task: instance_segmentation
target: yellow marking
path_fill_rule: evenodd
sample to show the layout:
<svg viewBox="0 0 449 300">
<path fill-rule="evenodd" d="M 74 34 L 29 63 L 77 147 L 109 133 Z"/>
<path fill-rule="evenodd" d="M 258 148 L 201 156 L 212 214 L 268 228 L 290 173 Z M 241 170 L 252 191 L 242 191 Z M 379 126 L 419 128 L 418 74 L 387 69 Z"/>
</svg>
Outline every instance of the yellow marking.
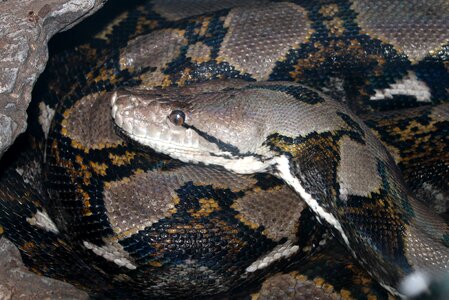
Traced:
<svg viewBox="0 0 449 300">
<path fill-rule="evenodd" d="M 208 216 L 215 211 L 218 211 L 222 209 L 218 206 L 218 202 L 211 198 L 207 199 L 205 198 L 201 198 L 200 200 L 199 198 L 200 208 L 198 211 L 190 210 L 189 211 L 194 218 L 199 218 Z"/>
<path fill-rule="evenodd" d="M 89 172 L 87 171 L 84 173 L 83 182 L 85 185 L 90 185 L 90 179 L 92 176 L 93 175 Z"/>
<path fill-rule="evenodd" d="M 58 238 L 57 240 L 58 242 L 59 243 L 64 246 L 67 246 L 67 243 L 65 241 Z"/>
<path fill-rule="evenodd" d="M 67 119 L 71 113 L 71 109 L 68 109 L 64 111 L 63 114 L 64 118 Z"/>
<path fill-rule="evenodd" d="M 89 216 L 93 215 L 92 211 L 90 209 L 91 205 L 90 201 L 90 197 L 88 193 L 81 188 L 79 187 L 77 187 L 77 193 L 82 196 L 83 210 L 83 216 Z"/>
<path fill-rule="evenodd" d="M 432 119 L 428 124 L 422 124 L 418 121 L 414 120 L 410 120 L 405 129 L 394 125 L 398 122 L 385 120 L 376 121 L 378 127 L 387 129 L 387 135 L 397 137 L 397 140 L 403 142 L 409 143 L 412 145 L 407 150 L 399 149 L 383 141 L 390 153 L 392 153 L 396 163 L 402 162 L 402 163 L 406 164 L 411 160 L 419 159 L 425 157 L 428 152 L 427 146 L 431 144 L 433 149 L 440 150 L 444 148 L 444 143 L 441 143 L 438 139 L 430 140 L 431 136 L 436 127 L 436 124 L 440 121 Z M 385 139 L 375 129 L 374 132 L 381 140 Z M 419 139 L 415 139 L 415 135 L 422 135 Z M 409 119 L 411 119 L 411 115 Z"/>
<path fill-rule="evenodd" d="M 246 219 L 242 214 L 238 214 L 234 217 L 244 224 L 250 228 L 255 230 L 255 229 L 259 228 L 259 225 L 251 221 Z"/>
<path fill-rule="evenodd" d="M 267 192 L 272 192 L 270 193 L 274 192 L 279 191 L 285 186 L 281 185 L 278 185 L 271 187 L 265 190 Z M 258 193 L 259 192 L 263 192 L 263 189 L 258 186 L 257 185 L 254 189 L 253 187 L 253 191 Z"/>
<path fill-rule="evenodd" d="M 161 267 L 162 265 L 162 263 L 157 261 L 152 261 L 148 263 L 150 266 L 155 267 Z"/>
<path fill-rule="evenodd" d="M 294 70 L 289 73 L 292 78 L 299 80 L 304 76 L 305 76 L 304 71 L 308 69 L 315 69 L 320 66 L 326 61 L 328 57 L 346 57 L 349 55 L 355 59 L 353 60 L 364 61 L 377 61 L 380 56 L 373 54 L 368 56 L 363 48 L 360 44 L 352 40 L 350 42 L 341 40 L 334 41 L 330 41 L 328 45 L 324 45 L 319 42 L 314 42 L 314 48 L 316 48 L 316 52 L 304 58 L 298 59 L 294 67 Z"/>
<path fill-rule="evenodd" d="M 328 283 L 324 283 L 322 287 L 322 288 L 326 293 L 330 293 L 329 294 L 334 292 L 334 288 L 333 285 L 332 285 Z"/>
<path fill-rule="evenodd" d="M 377 300 L 377 296 L 370 294 L 367 295 L 367 300 Z"/>
<path fill-rule="evenodd" d="M 343 299 L 347 300 L 352 299 L 351 294 L 351 292 L 349 290 L 343 289 L 341 291 L 340 289 L 340 294 Z"/>
<path fill-rule="evenodd" d="M 86 78 L 87 78 L 89 82 L 93 79 L 93 71 L 91 71 L 86 74 Z"/>
<path fill-rule="evenodd" d="M 170 75 L 164 75 L 164 77 L 161 87 L 165 87 L 164 88 L 171 86 L 172 82 L 169 76 Z"/>
<path fill-rule="evenodd" d="M 178 211 L 176 208 L 177 207 L 172 207 L 174 208 L 169 208 L 171 209 L 167 210 L 167 215 L 164 216 L 167 217 L 168 217 L 174 214 Z M 172 198 L 172 201 L 176 200 L 174 199 L 176 198 Z M 175 205 L 177 204 L 176 202 Z"/>
<path fill-rule="evenodd" d="M 314 282 L 316 286 L 320 287 L 324 285 L 323 284 L 325 283 L 325 280 L 324 279 L 320 277 L 316 277 L 313 281 Z"/>
<path fill-rule="evenodd" d="M 83 216 L 87 216 L 85 217 L 90 216 L 94 215 L 93 214 L 92 211 L 91 211 L 88 209 L 83 209 Z"/>
<path fill-rule="evenodd" d="M 177 34 L 180 37 L 184 37 L 186 32 L 186 30 L 180 29 L 174 29 L 173 32 Z M 188 42 L 185 38 L 183 41 L 184 46 L 185 45 L 189 44 L 188 43 Z"/>
<path fill-rule="evenodd" d="M 4 229 L 0 224 L 0 234 L 1 236 L 4 232 Z"/>
<path fill-rule="evenodd" d="M 301 275 L 296 275 L 295 278 L 296 279 L 301 282 L 304 282 L 308 280 L 308 277 L 304 275 L 300 274 Z"/>
<path fill-rule="evenodd" d="M 119 60 L 120 70 L 124 70 L 128 68 L 128 57 L 126 55 L 126 51 L 125 53 L 121 51 L 120 54 Z"/>
<path fill-rule="evenodd" d="M 190 45 L 187 51 L 186 56 L 190 58 L 193 62 L 198 63 L 203 63 L 209 61 L 210 59 L 211 50 L 209 46 L 201 42 L 197 42 L 196 44 Z"/>
<path fill-rule="evenodd" d="M 281 138 L 276 138 L 278 137 L 274 138 L 271 141 L 273 144 L 274 145 L 282 151 L 285 152 L 289 153 L 294 157 L 300 154 L 303 150 L 304 145 L 300 144 L 291 144 L 287 142 L 286 142 Z"/>
<path fill-rule="evenodd" d="M 176 195 L 172 197 L 172 200 L 175 205 L 178 205 L 180 202 L 180 198 Z"/>
<path fill-rule="evenodd" d="M 261 293 L 258 292 L 250 294 L 251 300 L 258 300 L 260 296 L 260 294 Z"/>
<path fill-rule="evenodd" d="M 338 18 L 335 18 L 331 20 L 327 20 L 323 22 L 331 34 L 335 36 L 339 36 L 343 35 L 345 31 L 344 22 L 342 19 Z"/>
<path fill-rule="evenodd" d="M 105 176 L 107 174 L 106 171 L 108 168 L 108 166 L 106 164 L 102 163 L 101 164 L 99 163 L 90 161 L 89 164 L 94 172 L 99 175 Z"/>
<path fill-rule="evenodd" d="M 78 193 L 79 191 L 82 196 L 84 201 L 89 201 L 90 199 L 90 198 L 89 194 L 80 188 L 78 188 Z M 86 207 L 90 207 L 90 203 L 89 205 L 86 205 Z"/>
<path fill-rule="evenodd" d="M 167 212 L 169 215 L 168 216 L 175 214 L 177 211 L 177 209 L 176 208 L 172 208 L 167 211 Z"/>
<path fill-rule="evenodd" d="M 199 35 L 205 36 L 209 27 L 210 21 L 211 18 L 209 17 L 205 17 L 199 32 Z"/>
<path fill-rule="evenodd" d="M 106 82 L 110 81 L 111 82 L 115 82 L 116 77 L 115 79 L 113 72 L 111 75 L 111 71 L 107 71 L 109 72 L 100 72 L 100 78 L 101 80 Z"/>
<path fill-rule="evenodd" d="M 113 183 L 105 181 L 104 184 L 104 189 L 107 190 L 111 188 L 115 182 L 111 182 Z"/>
<path fill-rule="evenodd" d="M 186 234 L 184 233 L 191 231 L 192 229 L 199 230 L 197 229 L 202 229 L 204 228 L 203 224 L 194 223 L 191 223 L 187 224 L 179 224 L 174 226 L 176 227 L 169 228 L 167 229 L 167 233 L 172 234 Z"/>
<path fill-rule="evenodd" d="M 83 164 L 83 159 L 80 155 L 76 155 L 75 160 L 81 167 Z"/>
<path fill-rule="evenodd" d="M 239 230 L 233 225 L 231 225 L 226 222 L 222 220 L 216 219 L 212 219 L 211 221 L 215 224 L 216 224 L 219 229 L 220 227 L 220 231 L 225 234 L 225 238 L 231 246 L 233 244 L 233 248 L 229 250 L 234 253 L 239 253 L 244 246 L 247 245 L 247 242 L 240 239 L 238 237 Z"/>
<path fill-rule="evenodd" d="M 256 185 L 253 189 L 254 192 L 258 193 L 263 191 L 261 187 L 257 186 Z"/>
<path fill-rule="evenodd" d="M 78 156 L 75 157 L 75 161 L 79 166 L 81 170 L 76 170 L 72 162 L 70 161 L 60 160 L 58 151 L 55 148 L 55 156 L 57 156 L 57 161 L 60 166 L 65 168 L 66 170 L 70 175 L 70 179 L 74 182 L 79 178 L 82 178 L 84 185 L 90 185 L 90 178 L 92 177 L 92 173 L 88 170 L 88 168 L 83 162 L 83 161 L 82 157 Z"/>
<path fill-rule="evenodd" d="M 148 20 L 146 16 L 140 16 L 137 22 L 136 28 L 135 30 L 135 34 L 139 34 L 144 32 L 145 31 L 145 27 L 143 26 L 147 25 L 152 29 L 156 28 L 158 25 L 158 21 L 156 20 Z"/>
<path fill-rule="evenodd" d="M 127 18 L 129 13 L 128 12 L 124 12 L 113 20 L 106 28 L 106 29 L 102 31 L 95 36 L 96 38 L 101 39 L 108 41 L 111 40 L 107 37 L 112 34 L 114 28 Z"/>
<path fill-rule="evenodd" d="M 104 149 L 108 147 L 109 143 L 100 143 L 92 145 L 92 148 L 97 149 Z"/>
<path fill-rule="evenodd" d="M 372 284 L 370 283 L 372 282 L 371 278 L 364 276 L 363 276 L 359 279 L 361 280 L 361 284 L 366 285 Z"/>
<path fill-rule="evenodd" d="M 111 161 L 113 165 L 118 166 L 128 165 L 134 158 L 136 154 L 133 152 L 126 151 L 124 155 L 116 155 L 112 153 L 109 154 L 109 158 Z"/>
<path fill-rule="evenodd" d="M 139 228 L 133 228 L 122 232 L 120 228 L 113 228 L 113 229 L 116 234 L 116 236 L 105 239 L 105 240 L 110 242 L 114 241 L 118 241 L 124 238 L 126 238 L 134 234 L 140 230 Z"/>
<path fill-rule="evenodd" d="M 45 275 L 39 270 L 33 267 L 32 268 L 31 266 L 30 271 L 40 276 L 41 276 Z M 49 268 L 45 267 L 44 266 L 45 270 L 49 270 L 47 269 Z"/>
<path fill-rule="evenodd" d="M 72 139 L 71 144 L 72 147 L 76 149 L 82 150 L 84 153 L 88 154 L 90 149 L 85 147 L 84 146 L 83 144 L 78 141 Z"/>
<path fill-rule="evenodd" d="M 85 208 L 89 208 L 91 207 L 90 198 L 89 194 L 83 190 L 81 190 L 81 194 L 83 199 L 83 205 Z"/>
<path fill-rule="evenodd" d="M 364 294 L 368 294 L 370 290 L 370 288 L 366 287 L 362 287 L 362 289 L 361 289 Z"/>
<path fill-rule="evenodd" d="M 22 246 L 20 246 L 20 250 L 21 249 L 26 252 L 28 252 L 32 250 L 36 245 L 34 242 L 27 242 Z"/>
<path fill-rule="evenodd" d="M 418 122 L 415 120 L 411 120 L 407 127 L 403 130 L 397 127 L 393 128 L 393 132 L 399 134 L 401 138 L 400 137 L 400 141 L 406 141 L 410 139 L 410 138 L 419 134 L 424 134 L 435 131 L 435 123 L 437 122 L 433 121 L 429 122 L 429 124 L 422 124 Z M 425 138 L 429 138 L 430 136 L 420 139 L 424 142 L 426 142 Z"/>
<path fill-rule="evenodd" d="M 163 216 L 168 217 L 176 213 L 177 212 L 177 208 L 175 207 L 172 208 L 167 211 L 167 212 L 168 213 Z M 172 203 L 176 206 L 178 203 L 179 205 L 180 200 L 178 196 L 173 196 L 171 200 L 172 200 Z"/>
<path fill-rule="evenodd" d="M 148 23 L 151 29 L 155 29 L 158 25 L 158 21 L 156 20 L 150 20 Z M 146 19 L 146 17 L 142 17 L 145 19 Z"/>
<path fill-rule="evenodd" d="M 109 189 L 113 187 L 115 187 L 122 184 L 126 184 L 130 183 L 131 180 L 130 177 L 125 177 L 117 181 L 105 181 L 104 183 L 104 187 L 105 189 Z M 142 170 L 138 169 L 134 172 L 134 174 L 138 174 L 143 172 Z M 140 170 L 141 172 L 138 171 Z"/>
<path fill-rule="evenodd" d="M 160 69 L 157 70 L 153 72 L 146 72 L 141 75 L 139 77 L 142 82 L 142 86 L 143 85 L 148 88 L 153 87 L 160 87 L 167 83 L 168 80 L 170 83 L 169 75 L 166 75 L 162 73 Z"/>
<path fill-rule="evenodd" d="M 134 173 L 134 174 L 138 175 L 136 174 L 142 174 L 146 172 L 142 169 L 139 168 L 135 170 Z"/>
<path fill-rule="evenodd" d="M 332 17 L 339 12 L 339 7 L 335 4 L 330 4 L 328 5 L 324 5 L 321 9 L 320 7 L 319 13 L 323 15 L 323 16 Z"/>
<path fill-rule="evenodd" d="M 215 60 L 217 64 L 219 64 L 226 61 L 225 60 L 223 57 L 218 56 Z"/>
<path fill-rule="evenodd" d="M 177 82 L 178 86 L 184 86 L 186 82 L 192 78 L 190 74 L 191 70 L 190 68 L 186 68 L 181 72 L 181 76 L 180 78 Z"/>
</svg>

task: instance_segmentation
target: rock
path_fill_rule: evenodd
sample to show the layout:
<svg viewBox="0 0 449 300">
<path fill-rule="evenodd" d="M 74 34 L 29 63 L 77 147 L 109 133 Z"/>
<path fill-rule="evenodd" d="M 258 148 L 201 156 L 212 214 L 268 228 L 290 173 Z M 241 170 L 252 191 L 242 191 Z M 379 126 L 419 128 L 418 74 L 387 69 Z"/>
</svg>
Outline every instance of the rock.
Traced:
<svg viewBox="0 0 449 300">
<path fill-rule="evenodd" d="M 58 32 L 67 30 L 102 7 L 106 0 L 0 0 L 0 158 L 14 141 L 16 137 L 26 129 L 26 121 L 27 117 L 26 110 L 31 99 L 31 93 L 34 83 L 45 67 L 48 57 L 47 43 L 52 36 Z"/>
<path fill-rule="evenodd" d="M 37 275 L 27 270 L 23 263 L 19 252 L 12 242 L 3 237 L 0 237 L 0 299 L 4 300 L 23 299 L 89 299 L 87 293 L 76 288 L 67 283 L 42 276 Z"/>
</svg>

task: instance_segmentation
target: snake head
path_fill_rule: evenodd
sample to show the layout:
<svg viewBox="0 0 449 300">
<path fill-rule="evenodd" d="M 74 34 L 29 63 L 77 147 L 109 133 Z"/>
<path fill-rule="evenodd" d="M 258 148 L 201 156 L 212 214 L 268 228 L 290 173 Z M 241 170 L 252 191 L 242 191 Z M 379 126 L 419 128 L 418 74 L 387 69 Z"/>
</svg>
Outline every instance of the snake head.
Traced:
<svg viewBox="0 0 449 300">
<path fill-rule="evenodd" d="M 260 155 L 259 151 L 265 137 L 265 124 L 263 115 L 252 112 L 251 107 L 241 106 L 247 101 L 240 101 L 255 93 L 232 88 L 220 87 L 220 91 L 211 90 L 209 83 L 207 88 L 186 89 L 180 88 L 156 89 L 151 90 L 125 89 L 119 90 L 111 94 L 112 117 L 120 132 L 132 140 L 142 145 L 185 162 L 211 164 L 224 166 L 240 173 L 252 173 L 256 171 L 262 171 L 265 167 L 259 161 Z M 234 170 L 234 166 L 237 161 L 238 170 Z"/>
</svg>

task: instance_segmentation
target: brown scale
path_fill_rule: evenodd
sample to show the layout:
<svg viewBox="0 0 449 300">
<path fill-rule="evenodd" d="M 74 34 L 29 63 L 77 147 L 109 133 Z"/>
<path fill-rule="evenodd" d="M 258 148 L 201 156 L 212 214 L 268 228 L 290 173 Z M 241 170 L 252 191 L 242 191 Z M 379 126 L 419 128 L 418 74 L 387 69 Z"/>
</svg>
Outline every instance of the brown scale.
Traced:
<svg viewBox="0 0 449 300">
<path fill-rule="evenodd" d="M 350 299 L 364 297 L 368 299 L 385 299 L 388 295 L 374 284 L 369 277 L 345 252 L 337 259 L 334 251 L 330 250 L 312 258 L 309 262 L 286 274 L 280 279 L 268 279 L 255 299 L 275 298 L 278 296 L 283 298 L 322 297 Z M 89 196 L 85 190 L 91 183 L 92 176 L 102 177 L 111 169 L 115 167 L 131 166 L 140 154 L 133 149 L 117 154 L 107 151 L 124 144 L 113 132 L 109 123 L 98 122 L 111 128 L 106 130 L 102 127 L 96 127 L 92 122 L 98 115 L 92 114 L 89 118 L 80 113 L 74 120 L 72 115 L 67 132 L 60 132 L 72 140 L 71 147 L 86 153 L 96 149 L 104 151 L 110 164 L 91 160 L 86 156 L 71 160 L 62 159 L 60 151 L 65 150 L 54 139 L 51 153 L 60 166 L 65 168 L 73 181 L 81 178 L 83 186 L 77 186 L 77 192 L 83 200 L 84 214 L 91 215 Z M 292 232 L 297 226 L 294 221 L 285 226 L 281 221 L 296 219 L 298 212 L 287 211 L 261 203 L 261 212 L 252 212 L 247 206 L 251 200 L 238 199 L 234 204 L 234 209 L 239 211 L 242 222 L 253 228 L 265 227 L 265 234 L 274 240 L 279 240 L 283 235 L 292 238 Z M 319 44 L 314 44 L 318 50 L 307 59 L 298 61 L 296 73 L 291 74 L 296 78 L 301 78 L 303 68 L 318 69 L 323 59 L 336 54 L 343 57 L 343 50 L 350 50 L 351 55 L 361 60 L 366 59 L 357 40 L 349 43 L 336 42 L 329 51 Z M 214 8 L 188 5 L 186 9 L 174 9 L 168 1 L 155 1 L 154 9 L 165 18 L 174 20 L 236 5 L 239 1 L 217 1 Z M 321 6 L 320 13 L 327 18 L 323 21 L 329 32 L 337 37 L 343 34 L 344 29 L 338 16 L 339 8 L 335 3 Z M 167 86 L 173 84 L 162 71 L 168 62 L 177 58 L 176 51 L 161 65 L 148 64 L 158 69 L 142 76 L 143 81 L 151 86 L 158 85 Z M 83 63 L 94 65 L 98 64 L 98 57 L 109 49 L 97 49 L 88 44 L 78 46 L 79 56 L 72 59 L 69 64 Z M 109 44 L 109 35 L 117 28 L 128 23 L 129 13 L 122 13 L 95 37 Z M 214 199 L 203 198 L 201 209 L 188 212 L 196 219 L 201 216 L 207 217 L 219 209 Z M 209 49 L 202 44 L 189 45 L 188 57 L 198 63 L 208 60 Z M 159 21 L 145 18 L 141 15 L 133 34 L 129 38 L 136 36 L 149 29 L 154 30 L 159 26 Z M 104 69 L 96 76 L 87 73 L 87 78 L 93 81 L 106 80 L 112 83 L 117 83 L 114 72 Z M 214 220 L 218 227 L 229 233 L 228 239 L 239 245 L 243 242 L 235 237 L 235 228 L 219 220 Z M 251 194 L 253 199 L 272 198 L 273 190 L 265 191 L 254 185 Z M 379 127 L 395 128 L 393 133 L 403 137 L 407 136 L 400 127 L 393 124 L 398 121 L 394 118 L 384 123 L 380 123 Z M 194 220 L 186 227 L 170 229 L 173 234 L 180 230 L 201 230 L 201 223 Z M 395 148 L 395 152 L 406 161 L 410 154 L 410 150 L 403 148 Z M 384 61 L 381 57 L 373 56 L 368 59 L 380 63 L 375 72 L 381 74 Z M 39 246 L 32 241 L 28 241 L 22 247 L 32 256 L 32 250 Z M 76 123 L 86 117 L 85 123 L 90 124 L 92 130 L 87 134 L 80 132 L 83 123 Z M 331 262 L 344 267 L 340 269 L 352 271 L 352 277 L 342 277 L 337 268 Z M 353 9 L 359 11 L 370 6 L 362 1 L 354 1 Z M 122 273 L 114 276 L 119 281 L 134 282 L 129 275 Z M 209 24 L 209 20 L 203 19 L 203 25 L 196 34 L 205 35 Z M 184 76 L 177 84 L 183 84 L 190 75 L 189 69 L 184 69 Z M 301 22 L 308 24 L 302 8 L 295 13 L 303 18 Z M 108 238 L 120 240 L 131 234 L 126 230 L 124 234 Z M 290 295 L 292 286 L 299 289 L 302 283 L 306 291 L 295 291 L 294 295 Z M 97 112 L 97 107 L 91 107 L 82 113 Z M 301 41 L 306 41 L 313 31 L 308 31 Z M 161 267 L 162 262 L 152 261 L 153 267 Z M 440 151 L 444 145 L 437 142 L 434 146 Z M 144 14 L 148 8 L 143 6 L 137 9 Z M 71 249 L 62 242 L 56 247 Z M 416 128 L 429 130 L 430 128 L 417 124 Z M 58 92 L 59 86 L 53 82 L 53 90 Z M 281 226 L 285 231 L 273 229 L 273 226 Z M 0 236 L 5 231 L 4 227 L 0 224 Z M 47 247 L 51 252 L 51 246 L 41 244 L 43 250 Z M 33 267 L 34 272 L 42 273 L 38 267 Z M 407 170 L 408 164 L 402 164 L 403 169 Z M 55 68 L 59 67 L 57 62 L 51 65 Z M 201 184 L 210 183 L 203 178 Z M 144 171 L 136 170 L 134 176 Z M 410 173 L 410 180 L 412 182 L 414 173 Z M 326 262 L 322 268 L 315 266 Z M 243 11 L 236 9 L 236 16 Z M 282 10 L 282 4 L 275 5 Z M 256 70 L 255 74 L 265 74 Z M 185 41 L 178 45 L 186 46 Z M 335 287 L 339 284 L 347 287 Z M 174 271 L 171 276 L 178 275 Z M 96 260 L 102 259 L 95 255 Z M 233 58 L 239 61 L 241 57 Z M 233 187 L 236 192 L 239 187 Z M 426 158 L 424 152 L 422 159 Z M 312 269 L 318 273 L 313 274 Z M 49 268 L 44 265 L 44 270 Z M 432 164 L 436 161 L 430 160 Z"/>
<path fill-rule="evenodd" d="M 259 182 L 249 177 L 222 174 L 218 170 L 196 167 L 186 167 L 163 171 L 159 169 L 154 171 L 140 169 L 133 165 L 136 160 L 149 156 L 125 146 L 124 142 L 115 134 L 108 112 L 103 110 L 109 105 L 101 94 L 94 94 L 83 98 L 62 113 L 62 128 L 60 135 L 69 140 L 63 143 L 57 140 L 58 133 L 54 132 L 50 134 L 54 140 L 49 156 L 59 167 L 63 167 L 71 183 L 75 188 L 70 205 L 80 205 L 79 213 L 83 216 L 85 225 L 89 228 L 89 223 L 106 216 L 113 233 L 104 235 L 102 239 L 106 246 L 127 259 L 132 267 L 141 265 L 119 244 L 162 220 L 170 220 L 179 210 L 179 198 L 175 191 L 188 181 L 204 186 L 212 185 L 216 189 L 223 187 L 235 193 L 243 191 L 247 197 L 241 199 L 241 205 L 250 199 L 269 199 L 276 195 L 255 185 Z M 154 267 L 158 266 L 165 272 L 174 269 L 164 261 L 164 257 L 172 252 L 170 247 L 178 237 L 201 234 L 206 241 L 217 237 L 229 247 L 222 249 L 228 253 L 221 259 L 238 261 L 241 250 L 251 248 L 251 244 L 241 234 L 234 224 L 214 215 L 228 214 L 215 198 L 205 195 L 198 200 L 199 208 L 186 210 L 192 220 L 183 222 L 178 221 L 165 231 L 167 236 L 161 240 L 148 245 L 157 251 L 150 255 L 151 260 L 147 263 Z M 241 215 L 253 220 L 254 227 L 249 230 L 256 230 L 264 225 L 266 237 L 278 242 L 285 238 L 296 240 L 297 223 L 304 206 L 299 206 L 298 210 L 262 209 L 264 213 L 258 216 L 251 211 L 237 205 L 233 208 Z M 101 179 L 109 174 L 114 174 L 117 167 L 128 167 L 133 175 L 111 180 Z M 68 227 L 68 231 L 96 246 L 89 247 L 104 247 L 97 243 L 90 241 L 88 236 L 83 238 L 82 230 Z M 282 195 L 288 203 L 299 203 L 297 196 L 286 189 Z M 105 206 L 104 211 L 99 213 L 96 193 L 92 189 L 102 191 L 102 200 Z M 56 196 L 55 208 L 70 213 L 74 209 L 59 203 Z M 275 228 L 273 222 L 283 226 L 284 220 L 289 220 L 288 227 Z M 213 227 L 203 227 L 205 218 Z M 156 276 L 159 271 L 153 270 L 149 278 Z M 106 154 L 97 161 L 98 152 Z M 101 264 L 97 262 L 93 265 L 101 270 Z M 139 286 L 143 286 L 145 282 L 139 279 Z M 213 251 L 220 252 L 220 246 Z M 239 281 L 232 277 L 228 280 Z"/>
<path fill-rule="evenodd" d="M 449 116 L 448 111 L 449 107 L 446 103 L 434 107 L 429 106 L 387 113 L 380 115 L 369 114 L 362 117 L 367 125 L 372 128 L 377 137 L 383 142 L 392 155 L 396 162 L 401 168 L 405 181 L 418 195 L 418 199 L 426 199 L 426 205 L 430 206 L 439 213 L 444 213 L 448 211 L 449 207 L 446 200 L 449 194 L 449 188 L 446 183 L 441 183 L 440 178 L 446 178 L 449 174 L 449 156 L 448 152 L 449 142 L 447 135 L 449 124 L 448 120 Z M 423 185 L 430 187 L 423 190 Z"/>
</svg>

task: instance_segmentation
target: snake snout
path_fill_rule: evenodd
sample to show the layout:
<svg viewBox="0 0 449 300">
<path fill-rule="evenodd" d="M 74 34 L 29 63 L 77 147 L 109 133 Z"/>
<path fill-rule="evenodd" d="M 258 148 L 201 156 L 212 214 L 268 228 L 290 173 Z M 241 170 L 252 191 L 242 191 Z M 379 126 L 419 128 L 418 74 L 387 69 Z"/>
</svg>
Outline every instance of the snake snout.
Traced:
<svg viewBox="0 0 449 300">
<path fill-rule="evenodd" d="M 146 103 L 145 102 L 140 96 L 132 93 L 132 92 L 122 89 L 124 90 L 119 90 L 115 91 L 111 94 L 110 99 L 111 106 L 114 110 L 115 106 L 116 108 L 121 107 L 119 108 L 127 110 L 131 109 L 136 108 Z"/>
</svg>

